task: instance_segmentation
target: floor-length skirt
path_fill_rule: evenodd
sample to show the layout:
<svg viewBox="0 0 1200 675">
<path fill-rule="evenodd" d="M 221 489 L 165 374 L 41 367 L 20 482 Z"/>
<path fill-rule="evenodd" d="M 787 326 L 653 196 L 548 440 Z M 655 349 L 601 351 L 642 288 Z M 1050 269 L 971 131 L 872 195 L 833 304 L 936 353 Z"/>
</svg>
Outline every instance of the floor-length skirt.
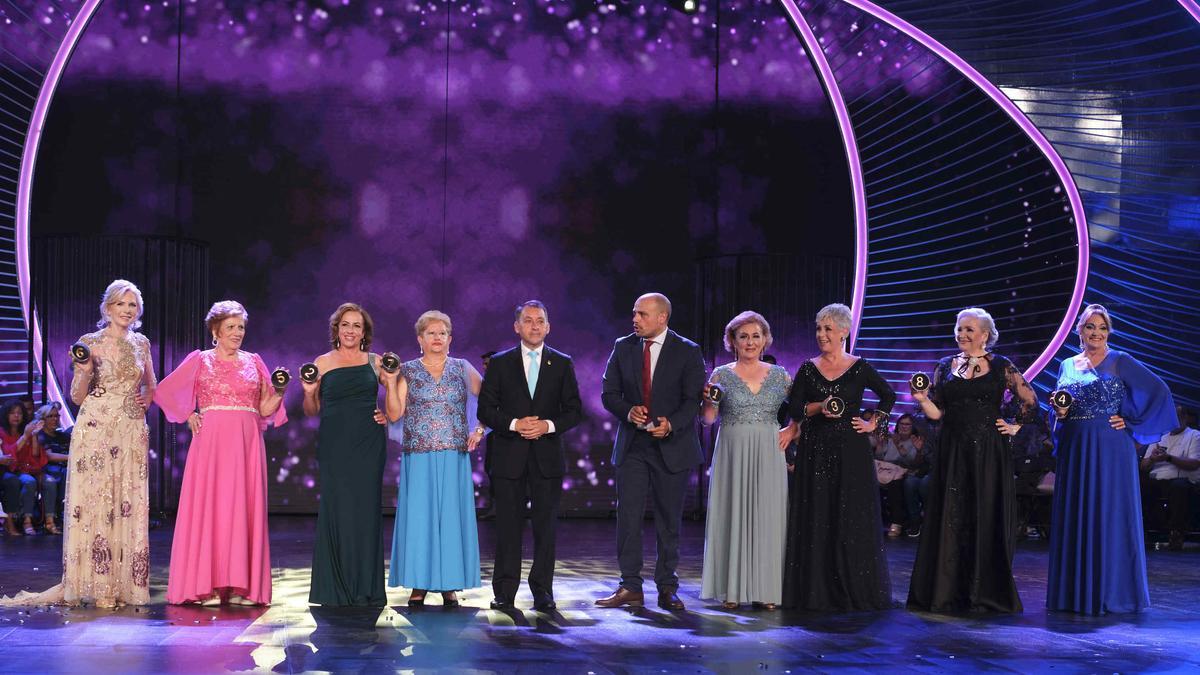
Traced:
<svg viewBox="0 0 1200 675">
<path fill-rule="evenodd" d="M 785 459 L 778 447 L 778 429 L 774 424 L 726 424 L 721 427 L 711 470 L 706 528 L 701 598 L 740 603 L 755 602 L 779 604 L 782 600 L 782 588 L 787 499 L 787 473 Z"/>
<path fill-rule="evenodd" d="M 474 491 L 469 453 L 449 449 L 429 452 L 406 452 L 402 457 L 399 475 L 398 496 L 388 582 L 390 586 L 445 592 L 480 587 L 480 566 L 477 527 L 474 505 Z"/>
<path fill-rule="evenodd" d="M 317 452 L 319 466 L 320 496 L 309 602 L 329 606 L 382 606 L 386 604 L 382 562 L 381 526 L 382 514 L 382 474 L 386 459 L 386 437 L 384 428 L 371 419 L 369 411 L 350 409 L 335 413 L 326 405 L 322 411 Z"/>
<path fill-rule="evenodd" d="M 853 430 L 847 419 L 804 431 L 799 445 L 790 498 L 783 596 L 784 607 L 826 611 L 875 610 L 893 607 L 890 578 L 883 546 L 878 484 L 875 475 L 874 462 L 868 439 Z"/>
<path fill-rule="evenodd" d="M 38 593 L 22 592 L 0 603 L 7 605 L 78 604 L 85 601 L 101 601 L 137 605 L 149 604 L 149 558 L 148 429 L 142 408 L 130 404 L 124 393 L 108 392 L 89 396 L 81 408 L 72 437 L 64 510 L 63 565 L 62 583 Z"/>
<path fill-rule="evenodd" d="M 1137 453 L 1127 432 L 1112 429 L 1107 419 L 1065 420 L 1060 424 L 1050 540 L 1050 557 L 1047 591 L 1047 608 L 1089 614 L 1140 612 L 1150 606 L 1143 536 Z"/>
<path fill-rule="evenodd" d="M 193 438 L 187 455 L 173 539 L 166 601 L 175 604 L 208 598 L 215 592 L 241 596 L 261 604 L 270 604 L 272 587 L 266 507 L 265 451 L 260 424 L 261 418 L 256 412 L 211 410 L 205 413 L 202 429 Z"/>
<path fill-rule="evenodd" d="M 1012 564 L 1015 547 L 1015 508 L 1012 463 L 1007 440 L 994 430 L 982 429 L 964 432 L 948 427 L 942 432 L 908 597 L 908 608 L 917 610 L 950 613 L 973 611 L 1022 612 L 1022 606 L 1013 577 Z"/>
</svg>

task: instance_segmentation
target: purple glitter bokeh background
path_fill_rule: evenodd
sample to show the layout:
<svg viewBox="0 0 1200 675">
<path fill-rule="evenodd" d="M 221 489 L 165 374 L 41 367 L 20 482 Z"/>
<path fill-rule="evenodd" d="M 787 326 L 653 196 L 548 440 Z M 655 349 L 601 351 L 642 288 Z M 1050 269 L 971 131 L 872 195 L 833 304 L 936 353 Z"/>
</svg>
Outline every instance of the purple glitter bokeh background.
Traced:
<svg viewBox="0 0 1200 675">
<path fill-rule="evenodd" d="M 185 236 L 211 243 L 213 300 L 238 298 L 252 314 L 246 346 L 273 364 L 299 364 L 325 350 L 328 313 L 343 300 L 364 303 L 376 321 L 376 349 L 416 356 L 413 322 L 424 309 L 439 308 L 454 318 L 454 353 L 478 365 L 480 352 L 512 346 L 511 306 L 533 296 L 549 304 L 552 328 L 548 343 L 575 356 L 588 420 L 568 436 L 567 510 L 604 512 L 613 506 L 610 416 L 599 406 L 600 377 L 614 338 L 629 332 L 628 311 L 638 293 L 661 289 L 676 300 L 672 326 L 688 336 L 704 308 L 694 307 L 697 258 L 770 252 L 851 258 L 853 239 L 848 176 L 834 120 L 799 42 L 771 1 L 725 2 L 688 17 L 661 4 L 533 1 L 499 2 L 107 2 L 86 31 L 54 100 L 39 159 L 32 218 L 34 235 L 80 232 Z M 292 423 L 267 435 L 273 511 L 315 511 L 315 420 L 303 418 L 295 387 L 286 400 Z M 869 45 L 857 87 L 885 80 L 912 44 Z M 904 84 L 918 96 L 937 82 L 941 70 L 931 66 L 927 79 Z M 793 371 L 805 354 L 779 353 L 781 363 Z M 390 461 L 384 489 L 394 491 L 397 462 Z M 486 501 L 485 479 L 477 467 L 480 505 Z"/>
</svg>

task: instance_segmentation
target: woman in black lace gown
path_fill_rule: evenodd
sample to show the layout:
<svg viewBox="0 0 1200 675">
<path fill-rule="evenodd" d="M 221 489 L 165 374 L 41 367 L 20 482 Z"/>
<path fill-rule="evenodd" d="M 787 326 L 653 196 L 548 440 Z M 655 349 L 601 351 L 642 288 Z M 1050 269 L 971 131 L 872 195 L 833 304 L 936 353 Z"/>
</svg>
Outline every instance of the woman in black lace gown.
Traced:
<svg viewBox="0 0 1200 675">
<path fill-rule="evenodd" d="M 1037 414 L 1037 397 L 1011 361 L 988 351 L 999 337 L 991 316 L 981 308 L 967 308 L 958 313 L 955 334 L 961 353 L 939 360 L 928 393 L 912 393 L 929 419 L 943 422 L 919 546 L 908 596 L 908 609 L 945 613 L 990 611 L 1012 613 L 1023 611 L 1012 572 L 1015 537 L 1015 509 L 1010 439 L 1020 428 L 1020 420 L 1028 421 Z M 1002 419 L 1000 408 L 1007 390 L 1021 403 L 1017 424 Z"/>
<path fill-rule="evenodd" d="M 890 581 L 883 547 L 878 487 L 868 434 L 886 419 L 895 401 L 895 392 L 866 360 L 845 353 L 851 318 L 848 307 L 835 303 L 824 308 L 817 314 L 817 342 L 822 354 L 804 363 L 795 378 L 789 398 L 790 415 L 798 422 L 805 419 L 792 480 L 784 574 L 783 605 L 791 608 L 830 611 L 886 609 L 892 606 Z M 866 421 L 860 417 L 864 389 L 870 389 L 879 397 L 876 416 Z M 846 410 L 838 417 L 824 411 L 824 402 L 832 396 L 844 400 Z"/>
</svg>

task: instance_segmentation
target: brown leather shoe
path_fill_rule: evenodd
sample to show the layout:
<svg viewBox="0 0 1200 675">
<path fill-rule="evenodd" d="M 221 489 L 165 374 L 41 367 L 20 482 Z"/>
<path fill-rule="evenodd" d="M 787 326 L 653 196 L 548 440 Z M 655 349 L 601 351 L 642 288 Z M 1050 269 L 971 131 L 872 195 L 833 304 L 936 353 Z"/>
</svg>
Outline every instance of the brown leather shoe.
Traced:
<svg viewBox="0 0 1200 675">
<path fill-rule="evenodd" d="M 675 590 L 665 590 L 658 593 L 658 605 L 663 609 L 671 611 L 685 610 L 685 606 L 683 602 L 678 596 Z"/>
<path fill-rule="evenodd" d="M 615 608 L 625 606 L 638 607 L 642 607 L 644 603 L 644 596 L 642 592 L 637 592 L 629 590 L 623 587 L 619 587 L 614 593 L 607 597 L 595 601 L 595 606 L 606 608 Z"/>
</svg>

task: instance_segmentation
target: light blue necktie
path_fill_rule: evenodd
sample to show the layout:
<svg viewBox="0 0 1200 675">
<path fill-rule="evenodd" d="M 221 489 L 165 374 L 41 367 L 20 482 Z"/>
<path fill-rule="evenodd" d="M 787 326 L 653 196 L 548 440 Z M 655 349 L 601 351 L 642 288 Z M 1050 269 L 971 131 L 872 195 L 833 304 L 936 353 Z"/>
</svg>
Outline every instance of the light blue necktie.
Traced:
<svg viewBox="0 0 1200 675">
<path fill-rule="evenodd" d="M 528 381 L 529 393 L 532 399 L 535 393 L 538 378 L 539 364 L 537 358 L 537 352 L 531 349 L 528 353 L 530 360 L 528 372 Z"/>
</svg>

